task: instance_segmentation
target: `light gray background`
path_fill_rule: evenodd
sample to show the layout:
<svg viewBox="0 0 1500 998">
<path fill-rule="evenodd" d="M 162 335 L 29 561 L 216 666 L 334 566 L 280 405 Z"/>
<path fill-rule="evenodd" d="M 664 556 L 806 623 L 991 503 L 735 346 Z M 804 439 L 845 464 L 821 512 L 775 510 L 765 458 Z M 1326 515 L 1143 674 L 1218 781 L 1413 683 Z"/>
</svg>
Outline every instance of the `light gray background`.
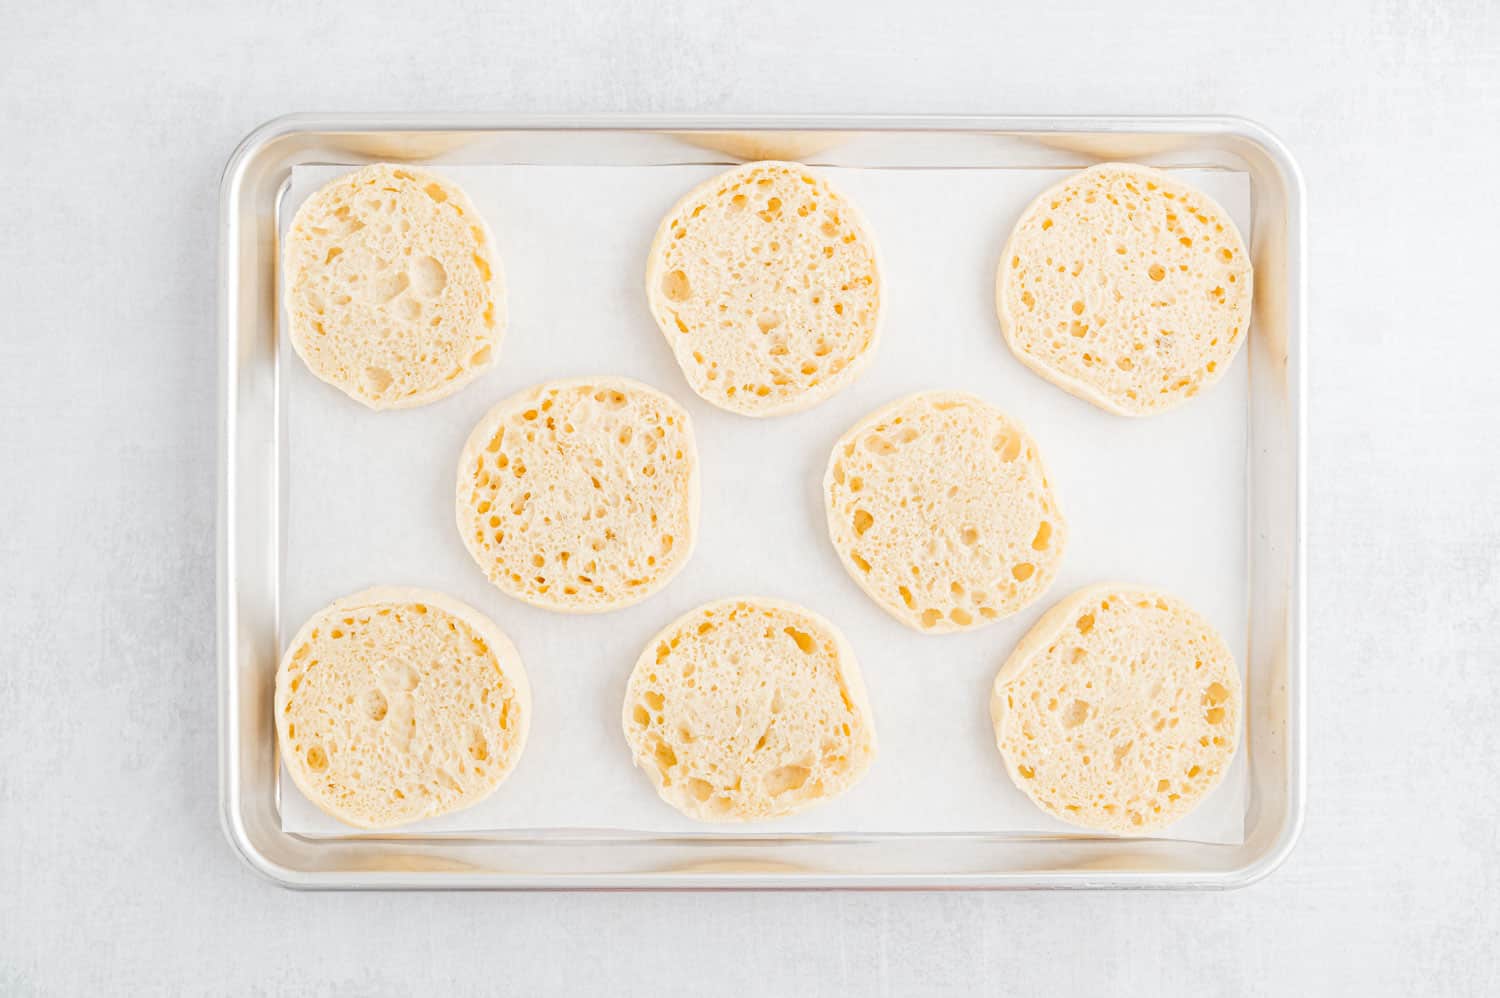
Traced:
<svg viewBox="0 0 1500 998">
<path fill-rule="evenodd" d="M 103 7 L 0 2 L 0 698 L 0 992 L 676 993 L 688 989 L 817 995 L 1013 990 L 1022 993 L 1478 993 L 1500 987 L 1500 779 L 1500 677 L 1491 635 L 1500 600 L 1500 396 L 1495 306 L 1500 135 L 1500 7 L 1490 3 L 1096 2 L 757 4 L 403 3 Z M 1311 801 L 1305 836 L 1287 866 L 1256 888 L 1222 895 L 301 895 L 270 886 L 236 861 L 216 826 L 213 671 L 215 190 L 221 166 L 240 135 L 290 109 L 436 109 L 541 111 L 1236 112 L 1264 121 L 1289 142 L 1308 175 L 1311 238 Z"/>
</svg>

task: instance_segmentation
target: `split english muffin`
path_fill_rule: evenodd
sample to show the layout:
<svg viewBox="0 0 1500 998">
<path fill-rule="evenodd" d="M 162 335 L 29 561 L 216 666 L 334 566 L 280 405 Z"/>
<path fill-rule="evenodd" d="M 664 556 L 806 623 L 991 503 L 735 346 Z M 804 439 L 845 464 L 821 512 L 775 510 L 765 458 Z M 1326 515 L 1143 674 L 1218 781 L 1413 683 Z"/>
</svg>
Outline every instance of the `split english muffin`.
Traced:
<svg viewBox="0 0 1500 998">
<path fill-rule="evenodd" d="M 326 814 L 360 829 L 382 829 L 467 808 L 490 795 L 513 770 L 525 746 L 531 718 L 530 687 L 519 654 L 503 631 L 477 611 L 455 599 L 429 589 L 374 588 L 340 599 L 312 616 L 289 643 L 276 676 L 275 715 L 280 756 L 297 788 Z"/>
<path fill-rule="evenodd" d="M 1002 255 L 996 282 L 996 304 L 1003 333 L 1014 354 L 1031 369 L 1076 396 L 1120 415 L 1145 416 L 1175 407 L 1222 379 L 1248 335 L 1252 301 L 1252 269 L 1243 241 L 1230 216 L 1208 196 L 1160 171 L 1130 164 L 1108 163 L 1088 168 L 1045 191 L 1021 215 Z"/>
<path fill-rule="evenodd" d="M 604 377 L 545 382 L 504 400 L 489 411 L 472 431 L 459 460 L 456 488 L 456 521 L 467 550 L 493 584 L 506 594 L 547 610 L 585 613 L 604 612 L 632 605 L 662 588 L 686 563 L 696 542 L 699 510 L 699 463 L 692 425 L 687 413 L 669 397 L 644 384 L 626 378 Z"/>
<path fill-rule="evenodd" d="M 823 482 L 829 537 L 852 579 L 884 609 L 910 628 L 931 634 L 977 628 L 1019 610 L 1040 596 L 1054 579 L 1067 541 L 1067 529 L 1035 443 L 1018 422 L 975 396 L 955 392 L 926 392 L 901 399 L 864 418 L 835 443 Z"/>
<path fill-rule="evenodd" d="M 308 198 L 295 215 L 283 247 L 283 295 L 292 346 L 314 375 L 374 410 L 426 405 L 457 391 L 495 363 L 505 325 L 505 294 L 498 256 L 486 224 L 460 188 L 430 172 L 411 166 L 374 164 L 334 180 Z"/>
<path fill-rule="evenodd" d="M 746 821 L 787 816 L 844 792 L 863 776 L 877 752 L 873 720 L 857 662 L 844 636 L 826 619 L 797 605 L 761 598 L 737 598 L 704 604 L 673 622 L 648 643 L 630 676 L 622 721 L 635 764 L 649 776 L 663 800 L 690 817 L 705 821 Z"/>
<path fill-rule="evenodd" d="M 874 355 L 883 305 L 884 287 L 873 236 L 855 208 L 818 175 L 799 163 L 768 161 L 741 165 L 693 189 L 665 217 L 651 246 L 646 277 L 649 305 L 690 386 L 701 397 L 720 408 L 750 416 L 772 416 L 800 411 L 826 399 L 852 382 Z"/>
<path fill-rule="evenodd" d="M 1047 813 L 1078 826 L 1125 835 L 1145 834 L 1163 828 L 1192 811 L 1223 778 L 1236 751 L 1242 727 L 1242 695 L 1238 667 L 1224 639 L 1198 612 L 1171 596 L 1144 587 L 1110 584 L 1082 589 L 1050 608 L 1017 646 L 998 673 L 990 700 L 997 743 L 1013 782 Z"/>
</svg>

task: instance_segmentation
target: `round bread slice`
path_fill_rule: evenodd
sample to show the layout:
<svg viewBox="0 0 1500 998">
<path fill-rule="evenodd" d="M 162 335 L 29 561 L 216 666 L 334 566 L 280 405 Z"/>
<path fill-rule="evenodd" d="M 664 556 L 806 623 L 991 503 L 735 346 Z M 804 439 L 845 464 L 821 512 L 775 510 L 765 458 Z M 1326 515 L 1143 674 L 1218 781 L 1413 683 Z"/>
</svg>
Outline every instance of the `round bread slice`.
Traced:
<svg viewBox="0 0 1500 998">
<path fill-rule="evenodd" d="M 310 617 L 287 647 L 276 676 L 275 716 L 280 754 L 297 788 L 328 815 L 360 829 L 386 828 L 466 808 L 489 796 L 516 766 L 525 745 L 531 718 L 530 687 L 519 655 L 503 631 L 476 610 L 440 592 L 408 588 L 374 588 L 344 597 Z"/>
<path fill-rule="evenodd" d="M 742 165 L 695 188 L 666 215 L 651 247 L 646 279 L 650 307 L 691 388 L 706 401 L 735 413 L 760 417 L 797 412 L 828 398 L 853 381 L 875 353 L 884 292 L 874 239 L 856 209 L 813 172 L 799 163 L 768 161 Z"/>
<path fill-rule="evenodd" d="M 1014 613 L 1038 598 L 1054 579 L 1067 539 L 1066 523 L 1055 500 L 1037 446 L 1018 422 L 971 394 L 938 391 L 913 395 L 881 408 L 858 423 L 835 444 L 824 479 L 828 530 L 835 548 L 854 581 L 897 620 L 926 634 L 974 629 Z"/>
<path fill-rule="evenodd" d="M 483 219 L 459 187 L 424 170 L 405 165 L 375 164 L 334 180 L 307 199 L 295 215 L 284 245 L 284 297 L 292 346 L 314 375 L 373 409 L 416 407 L 452 394 L 494 363 L 501 341 L 505 319 L 505 296 L 498 255 Z"/>
<path fill-rule="evenodd" d="M 1241 686 L 1237 664 L 1222 637 L 1202 616 L 1180 601 L 1153 589 L 1110 583 L 1082 589 L 1050 608 L 1017 646 L 996 677 L 990 704 L 996 739 L 1012 781 L 1046 812 L 1078 826 L 1125 835 L 1150 834 L 1187 815 L 1222 779 L 1236 750 L 1241 726 Z"/>
<path fill-rule="evenodd" d="M 844 637 L 829 621 L 805 608 L 770 599 L 746 597 L 707 603 L 678 618 L 648 643 L 629 680 L 623 713 L 624 732 L 636 766 L 646 771 L 662 799 L 689 817 L 704 821 L 746 821 L 787 816 L 845 791 L 863 776 L 877 752 L 873 719 L 856 659 Z"/>
<path fill-rule="evenodd" d="M 1248 334 L 1252 299 L 1252 269 L 1243 241 L 1230 216 L 1208 196 L 1160 171 L 1130 164 L 1108 163 L 1089 168 L 1048 189 L 1026 209 L 1012 232 L 998 268 L 996 298 L 1001 328 L 1011 349 L 1024 364 L 1072 394 L 1120 415 L 1144 416 L 1175 407 L 1222 378 Z"/>
<path fill-rule="evenodd" d="M 580 613 L 605 612 L 638 603 L 664 586 L 686 563 L 697 539 L 699 502 L 699 464 L 690 416 L 675 402 L 649 386 L 625 378 L 601 377 L 544 382 L 500 402 L 482 418 L 469 437 L 459 461 L 456 494 L 457 526 L 468 550 L 493 584 L 508 595 L 544 609 Z"/>
</svg>

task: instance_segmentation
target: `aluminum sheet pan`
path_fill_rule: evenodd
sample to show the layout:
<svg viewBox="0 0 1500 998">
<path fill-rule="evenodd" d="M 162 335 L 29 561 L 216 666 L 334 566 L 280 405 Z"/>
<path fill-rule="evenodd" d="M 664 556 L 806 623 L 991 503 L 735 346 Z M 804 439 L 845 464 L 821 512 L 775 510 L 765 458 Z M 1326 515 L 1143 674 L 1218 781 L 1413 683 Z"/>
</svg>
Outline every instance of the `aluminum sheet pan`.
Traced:
<svg viewBox="0 0 1500 998">
<path fill-rule="evenodd" d="M 1296 168 L 1275 140 L 1251 124 L 1231 119 L 906 119 L 770 120 L 484 119 L 434 116 L 298 116 L 271 123 L 248 138 L 227 169 L 223 188 L 220 629 L 222 801 L 226 832 L 250 863 L 288 885 L 316 887 L 716 888 L 723 887 L 1226 887 L 1249 882 L 1273 868 L 1295 840 L 1302 808 L 1301 554 L 1302 206 Z M 891 199 L 877 181 L 897 176 L 907 196 L 918 190 L 906 172 L 971 171 L 967 183 L 1010 170 L 1071 169 L 1106 158 L 1127 158 L 1164 167 L 1243 172 L 1249 179 L 1248 228 L 1257 275 L 1256 315 L 1249 344 L 1230 379 L 1192 407 L 1228 403 L 1249 451 L 1242 468 L 1220 462 L 1213 473 L 1239 493 L 1233 523 L 1246 531 L 1248 544 L 1218 560 L 1244 575 L 1227 579 L 1207 602 L 1231 608 L 1214 614 L 1239 651 L 1247 676 L 1247 727 L 1231 818 L 1205 833 L 1181 822 L 1191 840 L 1094 838 L 1048 821 L 1019 821 L 994 813 L 950 821 L 895 821 L 873 771 L 853 811 L 823 808 L 824 820 L 705 833 L 688 823 L 648 819 L 667 810 L 651 799 L 634 821 L 555 809 L 532 788 L 539 821 L 476 820 L 418 825 L 376 836 L 349 834 L 308 820 L 300 801 L 280 799 L 269 700 L 281 629 L 342 589 L 315 596 L 315 563 L 287 561 L 287 536 L 301 508 L 287 498 L 311 482 L 305 465 L 289 459 L 288 430 L 300 368 L 277 361 L 276 226 L 293 167 L 352 166 L 375 159 L 409 159 L 477 177 L 507 174 L 686 175 L 745 157 L 799 158 L 839 173 L 876 178 L 870 197 Z M 623 672 L 599 676 L 600 696 L 617 698 L 640 636 L 717 589 L 675 593 L 668 591 L 630 612 L 643 622 L 621 626 Z M 526 652 L 528 620 L 488 597 L 476 570 L 477 594 L 446 584 L 497 617 Z M 890 396 L 855 399 L 854 388 L 815 410 L 841 424 Z M 646 379 L 693 404 L 661 350 Z M 480 408 L 522 384 L 504 375 L 469 388 Z M 907 720 L 879 710 L 886 766 Z M 1016 404 L 1053 462 L 1046 419 Z M 626 766 L 610 779 L 651 798 L 645 779 Z M 1014 635 L 998 636 L 999 626 L 984 629 L 997 664 Z M 940 658 L 952 639 L 916 639 Z M 1065 578 L 1041 601 L 1043 606 L 1072 588 Z M 460 441 L 471 416 L 448 416 Z M 498 368 L 504 372 L 518 345 L 511 339 Z M 1044 402 L 1063 395 L 1037 381 Z M 1202 603 L 1199 581 L 1181 591 Z M 820 541 L 821 523 L 803 532 Z M 639 283 L 635 267 L 620 284 Z"/>
</svg>

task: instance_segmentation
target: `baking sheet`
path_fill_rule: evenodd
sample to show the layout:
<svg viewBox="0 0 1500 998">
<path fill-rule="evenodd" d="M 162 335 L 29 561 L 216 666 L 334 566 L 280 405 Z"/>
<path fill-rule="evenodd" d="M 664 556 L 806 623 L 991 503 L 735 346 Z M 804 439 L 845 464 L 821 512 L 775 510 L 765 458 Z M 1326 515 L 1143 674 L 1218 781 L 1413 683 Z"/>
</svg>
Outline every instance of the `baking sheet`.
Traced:
<svg viewBox="0 0 1500 998">
<path fill-rule="evenodd" d="M 646 251 L 659 220 L 683 192 L 724 166 L 650 167 L 468 166 L 437 169 L 464 187 L 495 233 L 509 286 L 509 327 L 497 366 L 454 397 L 421 409 L 375 414 L 314 379 L 280 336 L 280 387 L 284 437 L 281 638 L 335 597 L 375 584 L 415 585 L 445 590 L 491 616 L 514 639 L 532 680 L 535 714 L 526 752 L 513 775 L 490 799 L 468 810 L 404 827 L 397 834 L 485 831 L 653 833 L 679 835 L 844 833 L 1075 835 L 1081 832 L 1042 813 L 1007 779 L 989 727 L 988 691 L 995 672 L 1017 640 L 1052 602 L 1087 583 L 1114 579 L 1158 586 L 1185 597 L 1221 630 L 1242 667 L 1247 660 L 1246 474 L 1248 362 L 1240 355 L 1219 385 L 1179 410 L 1140 421 L 1111 416 L 1060 391 L 1025 369 L 1006 349 L 994 314 L 992 278 L 1010 227 L 1031 198 L 1070 170 L 823 169 L 861 207 L 880 243 L 889 300 L 878 354 L 858 382 L 808 413 L 756 421 L 715 410 L 688 389 L 646 307 L 643 283 Z M 602 374 L 631 376 L 672 394 L 694 417 L 702 466 L 703 508 L 699 546 L 686 568 L 664 591 L 627 610 L 596 616 L 558 616 L 503 597 L 469 559 L 452 519 L 455 462 L 472 425 L 496 401 L 542 379 Z M 625 681 L 642 647 L 665 623 L 705 600 L 749 593 L 789 599 L 822 613 L 846 631 L 864 670 L 880 742 L 880 755 L 865 778 L 847 794 L 791 818 L 740 826 L 702 825 L 676 814 L 632 765 L 619 724 Z M 974 633 L 929 637 L 903 628 L 857 590 L 828 543 L 821 500 L 822 473 L 831 444 L 862 415 L 904 394 L 936 387 L 975 392 L 1023 421 L 1040 446 L 1071 531 L 1058 580 L 1037 605 Z M 1243 841 L 1248 788 L 1243 747 L 1221 786 L 1193 813 L 1158 837 L 1235 844 Z M 1177 174 L 1219 200 L 1249 237 L 1249 181 L 1243 173 L 1184 170 Z M 283 771 L 279 806 L 284 831 L 314 835 L 357 835 L 303 799 Z M 304 198 L 347 167 L 296 167 L 280 210 L 282 231 Z"/>
</svg>

